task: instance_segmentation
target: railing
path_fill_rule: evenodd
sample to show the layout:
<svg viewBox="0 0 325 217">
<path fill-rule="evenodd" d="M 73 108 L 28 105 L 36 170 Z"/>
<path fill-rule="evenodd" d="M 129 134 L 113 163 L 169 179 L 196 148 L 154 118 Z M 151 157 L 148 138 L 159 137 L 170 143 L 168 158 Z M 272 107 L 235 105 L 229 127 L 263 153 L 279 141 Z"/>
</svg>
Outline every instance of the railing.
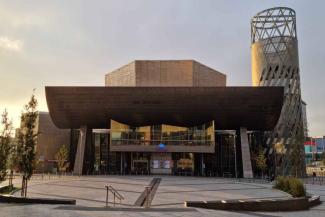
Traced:
<svg viewBox="0 0 325 217">
<path fill-rule="evenodd" d="M 325 176 L 309 176 L 307 177 L 301 178 L 304 183 L 306 184 L 321 185 L 325 185 Z"/>
<path fill-rule="evenodd" d="M 151 193 L 152 187 L 154 186 L 145 186 L 145 194 L 146 196 L 145 195 L 146 198 L 144 206 L 145 204 L 145 208 L 150 208 Z"/>
<path fill-rule="evenodd" d="M 203 140 L 205 139 L 199 140 L 150 140 L 132 139 L 112 139 L 111 141 L 111 145 L 116 145 L 114 146 L 123 145 L 132 145 L 155 146 L 161 143 L 168 146 L 168 145 L 187 146 L 212 146 L 215 142 L 216 141 L 208 140 Z"/>
<path fill-rule="evenodd" d="M 121 204 L 121 200 L 124 200 L 124 197 L 115 189 L 110 185 L 109 186 L 105 186 L 106 188 L 106 208 L 108 205 L 108 194 L 110 191 L 113 195 L 113 199 L 114 197 L 113 202 L 115 208 L 116 202 L 116 198 L 119 199 L 119 203 Z"/>
<path fill-rule="evenodd" d="M 272 181 L 268 178 L 237 178 L 239 179 L 235 179 L 239 182 L 254 183 L 262 184 L 271 183 Z"/>
</svg>

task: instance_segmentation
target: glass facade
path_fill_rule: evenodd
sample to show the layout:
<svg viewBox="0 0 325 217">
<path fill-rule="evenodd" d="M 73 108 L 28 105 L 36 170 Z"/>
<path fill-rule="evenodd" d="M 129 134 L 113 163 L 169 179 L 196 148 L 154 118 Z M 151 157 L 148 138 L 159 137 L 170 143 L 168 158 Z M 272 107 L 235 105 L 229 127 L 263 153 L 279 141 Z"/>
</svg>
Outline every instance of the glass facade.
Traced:
<svg viewBox="0 0 325 217">
<path fill-rule="evenodd" d="M 235 144 L 236 142 L 235 131 L 231 132 L 225 131 L 220 131 L 215 133 L 216 140 L 215 147 L 215 153 L 211 154 L 206 154 L 204 161 L 205 162 L 204 169 L 204 175 L 208 176 L 231 177 L 235 177 L 235 165 L 239 163 L 239 161 L 235 162 Z"/>
<path fill-rule="evenodd" d="M 243 173 L 242 166 L 240 139 L 236 130 L 215 130 L 213 121 L 199 126 L 189 128 L 166 125 L 158 125 L 138 127 L 131 127 L 112 120 L 111 129 L 101 130 L 93 130 L 92 135 L 92 148 L 88 149 L 95 150 L 90 153 L 93 157 L 87 157 L 91 161 L 87 166 L 86 170 L 88 174 L 163 174 L 186 175 L 229 177 L 241 177 Z M 213 144 L 213 153 L 192 152 L 187 150 L 173 152 L 157 149 L 152 152 L 138 151 L 114 151 L 110 150 L 111 144 L 118 145 L 158 145 L 162 144 L 166 145 L 183 146 L 185 150 L 187 146 L 200 146 Z M 255 158 L 261 149 L 268 159 L 268 165 L 272 165 L 276 159 L 269 158 L 268 155 L 272 154 L 271 150 L 267 148 L 261 132 L 249 132 L 248 136 L 250 147 L 252 161 L 252 165 L 255 176 L 259 176 L 259 172 L 256 168 Z M 74 163 L 74 158 L 78 140 L 79 130 L 72 130 L 71 137 L 71 151 L 70 162 Z"/>
<path fill-rule="evenodd" d="M 157 145 L 162 144 L 167 145 L 178 145 L 189 146 L 193 145 L 198 146 L 208 146 L 213 145 L 215 141 L 214 130 L 214 123 L 213 121 L 197 126 L 188 128 L 168 125 L 165 124 L 148 126 L 137 127 L 133 127 L 111 120 L 111 131 L 110 129 L 111 138 L 110 145 Z"/>
<path fill-rule="evenodd" d="M 100 132 L 96 131 L 98 132 L 93 132 L 93 141 L 95 148 L 95 154 L 94 169 L 94 173 L 99 174 L 104 174 L 108 171 L 109 163 L 109 136 L 108 132 Z"/>
</svg>

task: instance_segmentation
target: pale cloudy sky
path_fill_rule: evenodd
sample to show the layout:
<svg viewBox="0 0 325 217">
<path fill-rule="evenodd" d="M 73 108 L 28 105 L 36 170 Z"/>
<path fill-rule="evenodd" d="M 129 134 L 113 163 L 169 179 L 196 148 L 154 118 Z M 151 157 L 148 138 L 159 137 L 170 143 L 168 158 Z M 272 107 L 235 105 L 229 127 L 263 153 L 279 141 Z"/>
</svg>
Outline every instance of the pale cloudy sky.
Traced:
<svg viewBox="0 0 325 217">
<path fill-rule="evenodd" d="M 325 135 L 325 115 L 324 111 L 325 99 L 325 48 L 324 44 L 325 26 L 324 0 L 186 0 L 142 0 L 90 1 L 58 0 L 54 1 L 38 0 L 0 0 L 0 111 L 7 107 L 17 127 L 23 104 L 27 102 L 34 87 L 40 104 L 38 109 L 47 111 L 44 89 L 45 85 L 104 85 L 104 74 L 135 59 L 194 59 L 227 74 L 229 86 L 251 86 L 250 45 L 250 18 L 258 12 L 267 8 L 277 6 L 288 6 L 296 10 L 303 100 L 308 104 L 307 111 L 310 133 L 315 136 Z"/>
</svg>

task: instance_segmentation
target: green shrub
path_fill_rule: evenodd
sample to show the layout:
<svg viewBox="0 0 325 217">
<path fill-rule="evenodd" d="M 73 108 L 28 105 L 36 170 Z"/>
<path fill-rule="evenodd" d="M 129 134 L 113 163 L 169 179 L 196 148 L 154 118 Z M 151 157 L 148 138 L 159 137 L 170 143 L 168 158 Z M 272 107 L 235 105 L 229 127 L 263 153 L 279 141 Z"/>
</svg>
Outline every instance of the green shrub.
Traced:
<svg viewBox="0 0 325 217">
<path fill-rule="evenodd" d="M 301 197 L 306 195 L 305 189 L 303 184 L 299 179 L 291 177 L 288 177 L 278 176 L 274 188 L 284 191 L 290 194 L 294 197 Z"/>
<path fill-rule="evenodd" d="M 275 187 L 277 189 L 287 192 L 290 190 L 289 179 L 288 177 L 279 176 L 278 178 L 277 176 Z"/>
<path fill-rule="evenodd" d="M 290 179 L 290 191 L 289 193 L 294 197 L 301 197 L 306 195 L 305 189 L 303 184 L 301 180 L 295 178 L 291 178 L 293 179 Z"/>
</svg>

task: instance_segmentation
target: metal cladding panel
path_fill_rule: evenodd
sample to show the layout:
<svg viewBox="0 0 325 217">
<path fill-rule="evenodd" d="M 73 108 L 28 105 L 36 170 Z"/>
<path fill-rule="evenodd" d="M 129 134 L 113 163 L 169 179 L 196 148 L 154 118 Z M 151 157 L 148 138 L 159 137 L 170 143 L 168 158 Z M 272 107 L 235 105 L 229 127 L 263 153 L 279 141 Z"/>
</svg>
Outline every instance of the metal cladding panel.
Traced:
<svg viewBox="0 0 325 217">
<path fill-rule="evenodd" d="M 295 156 L 290 154 L 295 150 L 300 150 L 300 153 L 303 153 L 303 143 L 298 141 L 303 132 L 302 107 L 300 81 L 300 74 L 298 52 L 298 44 L 296 28 L 296 14 L 294 10 L 284 7 L 277 7 L 262 11 L 252 18 L 251 27 L 251 37 L 252 43 L 251 47 L 252 55 L 252 80 L 253 86 L 280 86 L 284 87 L 283 107 L 278 123 L 272 133 L 267 136 L 268 145 L 280 143 L 286 146 L 286 154 L 280 166 L 285 167 L 286 174 L 289 172 L 291 161 Z M 300 162 L 304 162 L 304 155 L 301 154 Z M 305 170 L 302 166 L 300 172 Z"/>
<path fill-rule="evenodd" d="M 81 126 L 86 125 L 92 128 L 108 128 L 110 119 L 133 126 L 141 126 L 157 124 L 167 124 L 179 126 L 195 126 L 215 119 L 216 129 L 235 129 L 244 126 L 251 130 L 271 130 L 277 122 L 281 110 L 282 104 L 283 88 L 279 87 L 46 87 L 46 95 L 49 111 L 53 121 L 59 128 L 78 128 Z"/>
<path fill-rule="evenodd" d="M 203 87 L 214 86 L 226 86 L 226 75 L 194 60 L 136 60 L 105 75 L 105 86 L 125 87 L 128 86 L 159 87 L 181 87 L 199 86 Z"/>
</svg>

